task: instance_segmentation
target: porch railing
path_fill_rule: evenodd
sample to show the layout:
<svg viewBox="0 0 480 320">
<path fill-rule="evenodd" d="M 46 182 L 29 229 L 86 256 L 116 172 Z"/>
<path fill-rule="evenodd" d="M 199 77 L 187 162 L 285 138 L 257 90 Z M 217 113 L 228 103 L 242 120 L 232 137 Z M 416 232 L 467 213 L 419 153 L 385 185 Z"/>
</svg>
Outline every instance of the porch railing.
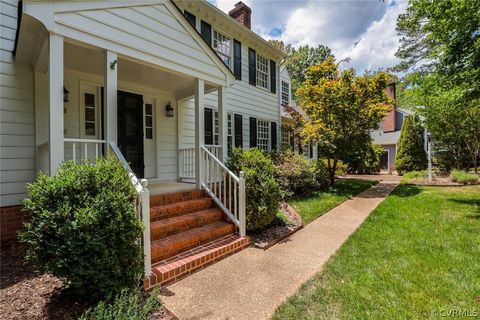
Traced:
<svg viewBox="0 0 480 320">
<path fill-rule="evenodd" d="M 103 147 L 106 142 L 105 140 L 86 139 L 68 138 L 64 138 L 65 148 L 65 158 L 68 160 L 72 160 L 75 162 L 79 162 L 83 160 L 89 160 L 94 162 L 100 156 L 103 154 Z"/>
<path fill-rule="evenodd" d="M 209 150 L 208 146 L 201 146 L 201 166 L 200 170 L 203 172 L 202 177 L 201 186 L 213 199 L 216 203 L 239 228 L 239 233 L 242 237 L 246 235 L 245 198 L 245 184 L 244 173 L 240 171 L 239 178 L 231 171 Z"/>
<path fill-rule="evenodd" d="M 179 154 L 178 156 L 179 162 L 179 180 L 195 180 L 195 148 L 183 148 L 178 150 Z M 221 145 L 205 145 L 205 148 L 210 152 L 218 159 L 221 151 Z"/>
</svg>

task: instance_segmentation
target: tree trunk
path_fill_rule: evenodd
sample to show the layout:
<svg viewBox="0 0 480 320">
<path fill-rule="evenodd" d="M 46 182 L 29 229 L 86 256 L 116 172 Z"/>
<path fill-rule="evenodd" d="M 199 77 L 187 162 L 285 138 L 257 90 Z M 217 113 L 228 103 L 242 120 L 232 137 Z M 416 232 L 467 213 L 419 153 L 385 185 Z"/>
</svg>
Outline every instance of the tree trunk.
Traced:
<svg viewBox="0 0 480 320">
<path fill-rule="evenodd" d="M 332 169 L 331 159 L 329 157 L 327 163 L 329 175 L 329 185 L 332 186 L 334 185 L 335 177 L 335 169 L 336 165 L 335 167 L 334 165 Z"/>
</svg>

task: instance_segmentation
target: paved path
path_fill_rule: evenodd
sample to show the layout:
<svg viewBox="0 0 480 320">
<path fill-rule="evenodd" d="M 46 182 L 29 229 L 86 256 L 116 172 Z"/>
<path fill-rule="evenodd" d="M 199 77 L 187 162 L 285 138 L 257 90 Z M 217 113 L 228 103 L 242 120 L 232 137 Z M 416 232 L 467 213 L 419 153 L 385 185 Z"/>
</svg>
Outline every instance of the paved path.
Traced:
<svg viewBox="0 0 480 320">
<path fill-rule="evenodd" d="M 381 174 L 371 175 L 367 175 L 347 174 L 339 178 L 344 179 L 354 179 L 365 180 L 386 181 L 394 181 L 398 182 L 400 181 L 402 177 L 400 176 L 395 174 L 391 175 L 383 173 L 379 173 Z"/>
<path fill-rule="evenodd" d="M 189 319 L 268 319 L 273 313 L 278 305 L 295 292 L 301 284 L 313 276 L 358 227 L 375 207 L 393 190 L 397 182 L 383 182 L 336 207 L 295 234 L 266 251 L 253 248 L 248 248 L 238 253 L 163 289 L 161 297 L 165 304 L 180 320 Z"/>
</svg>

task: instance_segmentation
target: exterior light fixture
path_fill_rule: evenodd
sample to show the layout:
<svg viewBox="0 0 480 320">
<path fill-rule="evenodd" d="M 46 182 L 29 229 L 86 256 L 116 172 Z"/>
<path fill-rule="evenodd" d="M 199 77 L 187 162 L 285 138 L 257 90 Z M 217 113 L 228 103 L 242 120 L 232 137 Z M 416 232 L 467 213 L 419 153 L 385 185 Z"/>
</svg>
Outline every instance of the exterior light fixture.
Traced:
<svg viewBox="0 0 480 320">
<path fill-rule="evenodd" d="M 173 107 L 172 107 L 170 102 L 168 102 L 168 104 L 166 106 L 166 116 L 169 117 L 174 117 L 174 111 Z"/>
<path fill-rule="evenodd" d="M 69 102 L 69 92 L 64 85 L 63 90 L 63 101 L 65 102 Z"/>
</svg>

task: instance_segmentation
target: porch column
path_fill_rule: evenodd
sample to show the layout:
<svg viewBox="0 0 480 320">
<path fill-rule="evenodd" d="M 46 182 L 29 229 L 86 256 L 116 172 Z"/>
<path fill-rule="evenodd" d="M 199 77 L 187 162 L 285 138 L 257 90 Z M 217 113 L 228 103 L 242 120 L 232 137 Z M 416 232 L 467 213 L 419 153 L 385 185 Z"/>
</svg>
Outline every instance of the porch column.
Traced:
<svg viewBox="0 0 480 320">
<path fill-rule="evenodd" d="M 117 143 L 117 78 L 118 58 L 116 53 L 111 51 L 106 51 L 105 55 L 104 78 L 105 83 L 104 92 L 104 117 L 103 121 L 104 129 L 104 141 Z"/>
<path fill-rule="evenodd" d="M 218 104 L 219 126 L 219 141 L 222 146 L 218 156 L 220 161 L 224 162 L 227 157 L 227 129 L 228 131 L 227 124 L 227 117 L 226 94 L 226 87 L 222 86 L 218 86 Z"/>
<path fill-rule="evenodd" d="M 204 145 L 204 80 L 196 78 L 194 86 L 195 94 L 195 167 L 196 187 L 201 190 L 201 183 L 203 180 L 203 172 L 201 169 L 201 146 Z"/>
<path fill-rule="evenodd" d="M 64 48 L 63 37 L 55 34 L 49 34 L 49 45 L 48 72 L 49 90 L 48 94 L 49 104 L 49 165 L 50 175 L 55 175 L 60 165 L 64 160 L 64 101 L 63 97 L 64 77 Z"/>
</svg>

